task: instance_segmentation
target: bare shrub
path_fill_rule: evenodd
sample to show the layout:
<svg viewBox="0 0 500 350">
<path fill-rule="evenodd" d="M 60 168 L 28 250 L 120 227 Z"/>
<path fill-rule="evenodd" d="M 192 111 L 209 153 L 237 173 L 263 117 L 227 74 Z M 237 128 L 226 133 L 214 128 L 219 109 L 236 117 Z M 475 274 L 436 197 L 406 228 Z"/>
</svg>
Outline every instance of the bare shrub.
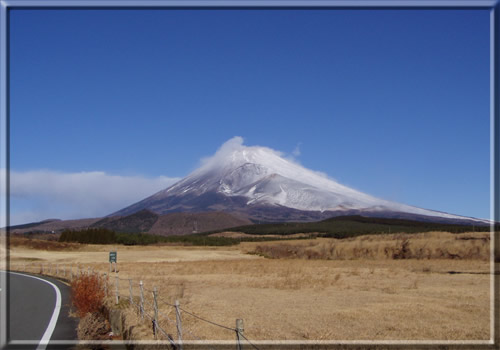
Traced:
<svg viewBox="0 0 500 350">
<path fill-rule="evenodd" d="M 416 259 L 420 260 L 439 259 L 452 259 L 459 260 L 463 259 L 484 260 L 489 260 L 490 254 L 490 239 L 487 233 L 476 233 L 454 234 L 446 232 L 429 232 L 414 234 L 393 234 L 362 236 L 348 239 L 318 238 L 311 241 L 271 242 L 258 244 L 251 253 L 274 259 L 338 260 L 368 259 L 372 260 L 379 259 Z"/>
<path fill-rule="evenodd" d="M 105 292 L 104 282 L 96 275 L 80 275 L 71 282 L 71 299 L 73 304 L 76 308 L 80 318 L 84 317 L 88 313 L 92 313 L 101 312 L 104 304 Z"/>
<path fill-rule="evenodd" d="M 416 246 L 413 250 L 412 248 L 412 254 L 414 258 L 419 260 L 426 259 L 430 259 L 432 254 L 431 255 L 431 250 L 426 246 L 428 245 L 424 243 L 423 246 L 417 247 Z"/>
<path fill-rule="evenodd" d="M 93 313 L 88 313 L 82 318 L 80 320 L 77 330 L 78 340 L 104 340 L 108 339 L 108 335 L 111 330 L 109 322 L 106 319 L 101 313 L 97 312 Z M 96 349 L 101 347 L 101 345 L 96 344 Z"/>
<path fill-rule="evenodd" d="M 340 248 L 335 250 L 335 259 L 341 260 L 345 259 L 345 252 L 344 248 L 340 247 Z"/>
<path fill-rule="evenodd" d="M 407 259 L 411 257 L 411 252 L 409 246 L 410 243 L 408 237 L 400 242 L 398 242 L 398 246 L 397 247 L 393 253 L 392 258 L 395 259 Z"/>
<path fill-rule="evenodd" d="M 331 240 L 328 244 L 328 255 L 330 258 L 333 257 L 336 249 L 336 246 L 334 242 L 332 241 Z"/>
<path fill-rule="evenodd" d="M 366 247 L 360 245 L 358 246 L 353 248 L 352 252 L 353 256 L 353 258 L 357 259 L 362 258 L 373 258 L 374 254 L 372 250 Z"/>
</svg>

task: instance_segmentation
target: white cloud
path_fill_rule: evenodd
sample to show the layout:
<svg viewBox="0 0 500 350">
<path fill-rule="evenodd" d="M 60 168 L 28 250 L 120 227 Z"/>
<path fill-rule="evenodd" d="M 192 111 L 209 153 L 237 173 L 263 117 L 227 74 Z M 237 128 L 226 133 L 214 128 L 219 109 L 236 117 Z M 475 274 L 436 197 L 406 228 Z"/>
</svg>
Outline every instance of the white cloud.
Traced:
<svg viewBox="0 0 500 350">
<path fill-rule="evenodd" d="M 301 154 L 301 152 L 300 148 L 302 144 L 302 142 L 299 142 L 296 146 L 291 153 L 282 155 L 285 159 L 289 161 L 298 165 L 302 166 L 302 165 L 298 158 Z"/>
<path fill-rule="evenodd" d="M 128 176 L 112 175 L 101 171 L 66 173 L 48 170 L 36 170 L 32 171 L 10 171 L 11 225 L 52 218 L 69 219 L 104 216 L 153 194 L 173 184 L 180 179 L 162 176 L 151 178 L 140 176 Z"/>
<path fill-rule="evenodd" d="M 292 155 L 295 157 L 299 157 L 301 154 L 300 147 L 302 143 L 300 141 L 296 146 L 294 150 L 292 151 Z"/>
<path fill-rule="evenodd" d="M 214 164 L 218 164 L 225 161 L 226 159 L 232 152 L 241 150 L 247 148 L 247 147 L 243 145 L 244 139 L 240 136 L 235 136 L 230 139 L 222 144 L 219 148 L 214 155 L 201 159 L 201 164 L 203 167 L 208 165 L 212 166 Z"/>
<path fill-rule="evenodd" d="M 235 136 L 230 139 L 222 144 L 218 149 L 214 155 L 206 157 L 201 160 L 201 167 L 205 169 L 209 167 L 212 168 L 220 166 L 225 163 L 234 156 L 233 153 L 239 151 L 247 151 L 251 152 L 260 149 L 266 152 L 274 154 L 279 157 L 283 157 L 284 153 L 267 147 L 261 146 L 248 146 L 244 145 L 244 139 L 240 136 Z"/>
</svg>

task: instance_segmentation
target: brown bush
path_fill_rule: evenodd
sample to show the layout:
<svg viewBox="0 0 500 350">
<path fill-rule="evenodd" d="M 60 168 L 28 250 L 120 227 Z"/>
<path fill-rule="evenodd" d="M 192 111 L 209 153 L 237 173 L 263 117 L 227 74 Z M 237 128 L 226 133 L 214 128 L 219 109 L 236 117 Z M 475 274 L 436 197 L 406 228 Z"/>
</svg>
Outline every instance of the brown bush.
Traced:
<svg viewBox="0 0 500 350">
<path fill-rule="evenodd" d="M 104 316 L 100 313 L 87 313 L 80 321 L 77 330 L 78 340 L 104 340 L 109 339 L 108 335 L 111 330 L 109 323 Z M 101 345 L 97 344 L 95 348 L 101 348 Z"/>
<path fill-rule="evenodd" d="M 410 243 L 408 238 L 407 238 L 402 241 L 398 242 L 396 247 L 392 254 L 392 259 L 407 259 L 412 257 L 411 251 L 409 247 Z"/>
<path fill-rule="evenodd" d="M 101 312 L 104 304 L 105 292 L 104 282 L 96 275 L 80 275 L 71 282 L 71 294 L 72 302 L 75 307 L 80 318 L 84 317 L 88 313 L 92 313 Z"/>
<path fill-rule="evenodd" d="M 444 232 L 431 232 L 415 234 L 395 234 L 362 236 L 350 239 L 334 239 L 320 238 L 310 241 L 268 242 L 257 245 L 252 252 L 267 258 L 280 259 L 334 260 L 373 259 L 451 259 L 459 260 L 464 259 L 486 260 L 490 259 L 490 239 L 487 233 L 475 233 L 455 234 Z"/>
</svg>

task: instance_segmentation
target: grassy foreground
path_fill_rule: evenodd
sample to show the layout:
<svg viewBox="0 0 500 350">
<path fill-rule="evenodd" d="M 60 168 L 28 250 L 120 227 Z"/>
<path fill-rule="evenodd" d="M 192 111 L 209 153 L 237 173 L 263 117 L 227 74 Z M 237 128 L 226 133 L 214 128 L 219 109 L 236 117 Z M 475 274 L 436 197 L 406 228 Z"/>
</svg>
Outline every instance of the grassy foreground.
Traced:
<svg viewBox="0 0 500 350">
<path fill-rule="evenodd" d="M 369 235 L 345 239 L 322 238 L 281 242 L 244 242 L 236 246 L 220 247 L 89 245 L 52 242 L 45 245 L 24 239 L 12 240 L 10 256 L 12 265 L 48 263 L 93 269 L 102 273 L 108 272 L 108 251 L 118 250 L 119 279 L 137 281 L 142 280 L 147 291 L 157 287 L 163 303 L 160 311 L 168 317 L 175 319 L 175 315 L 166 304 L 179 300 L 182 307 L 202 317 L 220 324 L 234 327 L 235 319 L 244 319 L 246 336 L 253 340 L 485 340 L 490 338 L 490 242 L 488 233 L 471 233 L 454 234 L 439 232 L 414 234 Z M 185 332 L 185 339 L 223 339 L 234 340 L 234 334 L 184 314 L 182 325 L 192 333 Z M 149 323 L 142 323 L 133 330 L 135 339 L 153 339 Z M 129 284 L 120 281 L 120 295 L 129 295 Z M 167 333 L 176 334 L 175 326 L 164 322 Z"/>
</svg>

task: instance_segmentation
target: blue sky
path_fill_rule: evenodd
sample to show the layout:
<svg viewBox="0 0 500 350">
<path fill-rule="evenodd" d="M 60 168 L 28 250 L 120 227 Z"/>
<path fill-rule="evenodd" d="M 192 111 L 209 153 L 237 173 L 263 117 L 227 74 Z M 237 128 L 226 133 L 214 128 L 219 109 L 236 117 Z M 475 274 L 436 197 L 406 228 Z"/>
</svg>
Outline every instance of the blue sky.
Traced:
<svg viewBox="0 0 500 350">
<path fill-rule="evenodd" d="M 13 224 L 53 217 L 70 218 L 106 215 L 169 185 L 198 167 L 202 158 L 212 155 L 221 144 L 235 136 L 243 136 L 246 146 L 261 145 L 292 155 L 305 167 L 323 172 L 343 184 L 379 197 L 430 209 L 483 218 L 489 218 L 490 121 L 489 116 L 489 14 L 488 10 L 61 10 L 11 10 L 10 20 L 11 220 Z"/>
</svg>

